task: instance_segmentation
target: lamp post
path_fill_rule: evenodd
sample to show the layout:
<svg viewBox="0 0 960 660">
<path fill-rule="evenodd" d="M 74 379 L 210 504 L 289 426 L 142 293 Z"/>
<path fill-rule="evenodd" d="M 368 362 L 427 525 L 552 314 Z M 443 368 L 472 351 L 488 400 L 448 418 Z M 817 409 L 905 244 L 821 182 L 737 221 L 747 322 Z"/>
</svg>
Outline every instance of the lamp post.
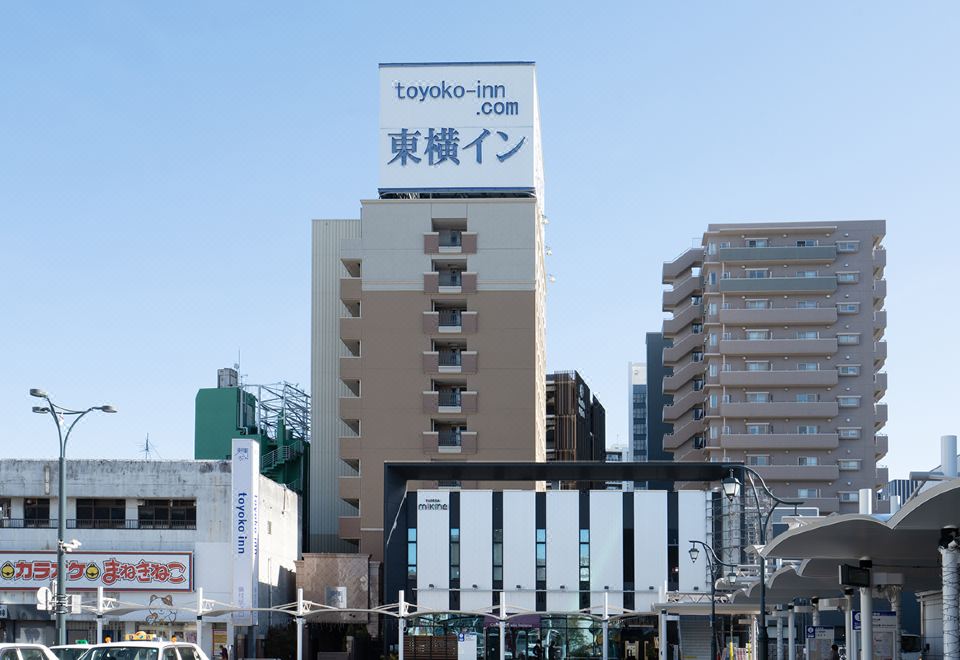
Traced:
<svg viewBox="0 0 960 660">
<path fill-rule="evenodd" d="M 81 544 L 77 541 L 65 542 L 66 530 L 65 459 L 66 444 L 73 429 L 84 416 L 93 411 L 108 413 L 117 413 L 116 409 L 110 405 L 93 406 L 83 410 L 73 410 L 54 404 L 44 390 L 33 388 L 29 391 L 31 396 L 43 399 L 47 406 L 33 406 L 33 413 L 44 414 L 49 413 L 53 419 L 58 432 L 59 444 L 58 515 L 57 572 L 57 587 L 55 604 L 58 645 L 67 644 L 66 621 L 65 553 L 73 551 Z M 62 427 L 67 417 L 73 417 L 64 434 Z"/>
<path fill-rule="evenodd" d="M 736 565 L 721 561 L 711 546 L 702 541 L 690 540 L 691 546 L 688 552 L 692 562 L 696 562 L 700 552 L 697 546 L 702 546 L 708 554 L 711 581 L 710 585 L 711 589 L 711 610 L 710 617 L 711 639 L 711 660 L 718 660 L 718 654 L 717 636 L 716 625 L 716 569 L 718 565 L 726 566 L 732 568 L 736 568 Z M 735 579 L 735 575 L 731 573 L 731 577 Z"/>
<path fill-rule="evenodd" d="M 738 465 L 735 469 L 741 469 L 749 480 L 757 509 L 757 517 L 759 524 L 760 546 L 766 546 L 766 529 L 777 504 L 796 507 L 804 503 L 799 500 L 786 500 L 776 497 L 768 487 L 760 474 L 748 466 Z M 766 581 L 765 558 L 762 553 L 758 551 L 760 578 L 760 623 L 757 640 L 758 644 L 757 660 L 768 660 L 768 645 L 766 607 Z M 734 468 L 730 468 L 729 476 L 722 479 L 721 484 L 724 493 L 727 498 L 731 502 L 740 495 L 742 483 L 734 476 Z M 754 476 L 765 493 L 774 503 L 765 514 L 761 510 L 759 494 Z"/>
</svg>

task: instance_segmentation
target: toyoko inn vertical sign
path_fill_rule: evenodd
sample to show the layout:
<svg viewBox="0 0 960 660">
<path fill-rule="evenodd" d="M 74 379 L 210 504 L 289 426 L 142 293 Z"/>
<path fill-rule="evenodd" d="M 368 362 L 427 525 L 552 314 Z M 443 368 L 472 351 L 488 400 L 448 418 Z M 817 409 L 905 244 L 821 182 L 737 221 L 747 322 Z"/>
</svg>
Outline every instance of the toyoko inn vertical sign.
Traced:
<svg viewBox="0 0 960 660">
<path fill-rule="evenodd" d="M 258 523 L 260 450 L 258 441 L 248 438 L 234 438 L 232 442 L 232 490 L 231 509 L 233 573 L 233 605 L 240 608 L 256 608 L 258 583 L 257 564 L 259 545 Z M 235 625 L 254 625 L 256 621 L 255 613 L 239 612 L 232 616 Z"/>
<path fill-rule="evenodd" d="M 535 192 L 542 195 L 542 165 L 535 67 L 532 62 L 504 63 L 380 64 L 380 112 L 379 143 L 380 193 L 457 190 Z"/>
</svg>

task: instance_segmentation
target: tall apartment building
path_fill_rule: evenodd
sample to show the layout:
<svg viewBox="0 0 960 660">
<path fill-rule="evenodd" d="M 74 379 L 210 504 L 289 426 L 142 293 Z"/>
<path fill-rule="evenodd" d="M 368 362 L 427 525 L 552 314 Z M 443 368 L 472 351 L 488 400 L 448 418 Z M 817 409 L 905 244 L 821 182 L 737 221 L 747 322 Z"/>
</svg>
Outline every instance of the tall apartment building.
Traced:
<svg viewBox="0 0 960 660">
<path fill-rule="evenodd" d="M 604 461 L 606 448 L 605 433 L 605 409 L 577 371 L 558 371 L 547 375 L 546 386 L 546 457 L 548 461 Z"/>
<path fill-rule="evenodd" d="M 645 363 L 628 363 L 629 380 L 628 389 L 629 413 L 628 418 L 627 449 L 625 461 L 644 462 L 650 460 L 648 453 L 648 400 L 647 371 Z"/>
<path fill-rule="evenodd" d="M 881 371 L 886 357 L 885 264 L 885 221 L 869 221 L 709 225 L 701 244 L 664 265 L 663 310 L 671 315 L 663 324 L 663 336 L 673 344 L 663 350 L 663 363 L 672 372 L 663 381 L 663 392 L 673 400 L 663 410 L 663 419 L 674 427 L 664 438 L 664 448 L 674 453 L 676 460 L 741 460 L 755 468 L 778 495 L 802 499 L 823 513 L 856 511 L 858 488 L 881 488 L 888 480 L 886 469 L 875 465 L 887 452 L 887 437 L 879 433 L 887 419 L 887 405 L 880 402 L 886 390 L 887 374 Z"/>
<path fill-rule="evenodd" d="M 535 198 L 452 200 L 380 199 L 362 201 L 358 238 L 340 238 L 336 249 L 314 245 L 314 338 L 329 344 L 313 356 L 315 364 L 325 361 L 328 369 L 314 369 L 314 410 L 336 408 L 335 437 L 322 437 L 324 421 L 314 425 L 314 444 L 338 445 L 338 457 L 349 469 L 338 475 L 330 462 L 318 471 L 333 473 L 338 496 L 348 507 L 337 515 L 337 535 L 377 559 L 382 559 L 383 531 L 391 522 L 382 520 L 384 461 L 488 460 L 545 461 L 545 276 L 543 260 L 543 221 Z M 336 300 L 322 300 L 319 291 L 331 285 L 339 290 Z M 314 223 L 315 235 L 338 235 L 326 228 L 327 220 Z M 323 279 L 332 271 L 339 271 L 334 283 Z M 322 341 L 318 336 L 330 330 L 332 339 Z M 327 477 L 314 473 L 315 483 Z M 481 484 L 440 484 L 474 487 Z"/>
</svg>

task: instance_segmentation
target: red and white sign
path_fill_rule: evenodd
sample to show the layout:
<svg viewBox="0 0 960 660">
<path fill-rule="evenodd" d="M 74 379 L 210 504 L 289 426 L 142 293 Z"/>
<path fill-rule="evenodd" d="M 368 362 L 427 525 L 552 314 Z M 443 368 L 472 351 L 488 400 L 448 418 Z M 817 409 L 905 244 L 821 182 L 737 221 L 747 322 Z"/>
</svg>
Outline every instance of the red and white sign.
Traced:
<svg viewBox="0 0 960 660">
<path fill-rule="evenodd" d="M 94 590 L 99 586 L 112 591 L 192 591 L 193 564 L 191 552 L 85 552 L 68 554 L 65 558 L 67 590 Z M 31 590 L 49 586 L 57 577 L 57 561 L 55 552 L 0 551 L 0 589 Z"/>
</svg>

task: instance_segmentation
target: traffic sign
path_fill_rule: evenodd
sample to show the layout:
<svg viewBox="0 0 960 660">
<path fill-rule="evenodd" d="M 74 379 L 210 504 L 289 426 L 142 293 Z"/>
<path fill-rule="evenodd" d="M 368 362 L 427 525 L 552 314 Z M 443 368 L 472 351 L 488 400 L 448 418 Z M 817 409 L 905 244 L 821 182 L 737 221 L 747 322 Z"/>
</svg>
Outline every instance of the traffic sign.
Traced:
<svg viewBox="0 0 960 660">
<path fill-rule="evenodd" d="M 53 609 L 54 597 L 52 590 L 47 587 L 41 587 L 36 591 L 37 606 L 38 610 L 48 611 Z"/>
</svg>

